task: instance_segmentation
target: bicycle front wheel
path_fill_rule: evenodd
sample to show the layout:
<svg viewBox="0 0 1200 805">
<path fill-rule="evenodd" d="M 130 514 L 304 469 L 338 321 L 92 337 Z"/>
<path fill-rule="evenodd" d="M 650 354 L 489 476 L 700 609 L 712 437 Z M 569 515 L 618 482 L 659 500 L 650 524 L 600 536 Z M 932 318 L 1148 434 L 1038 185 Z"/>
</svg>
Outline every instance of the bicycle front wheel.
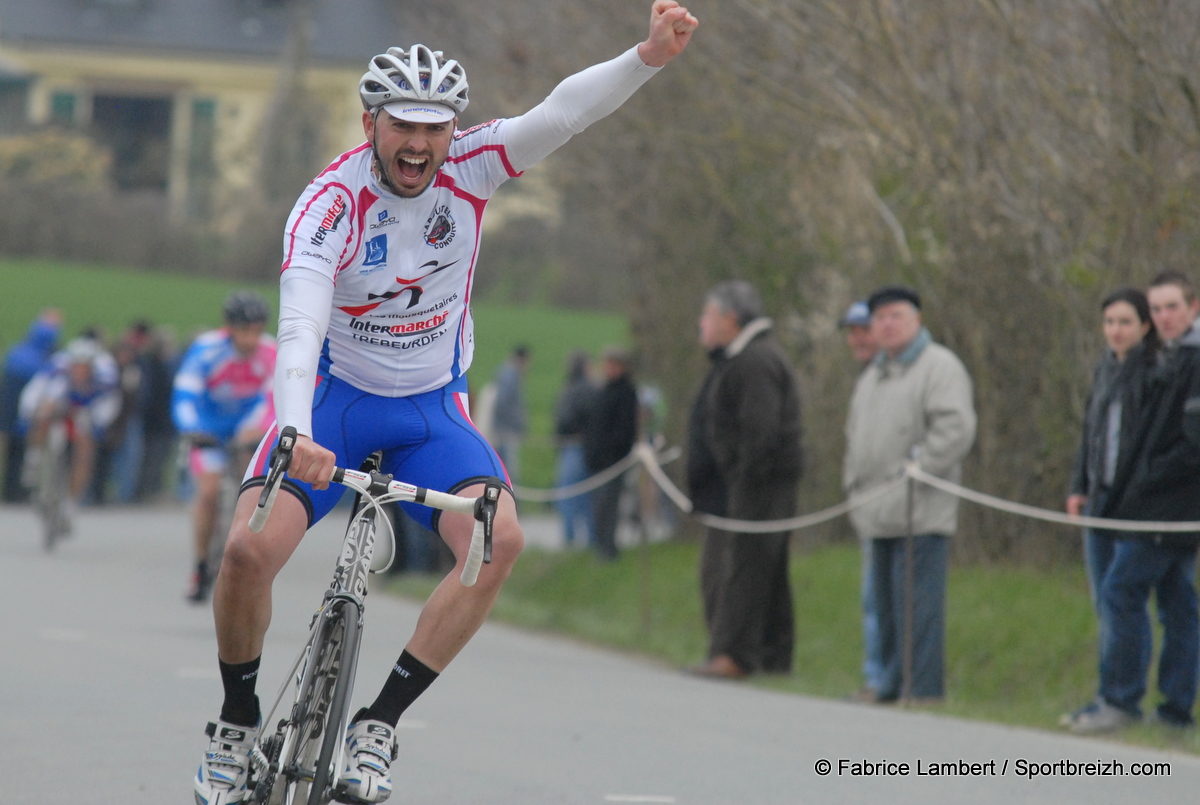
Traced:
<svg viewBox="0 0 1200 805">
<path fill-rule="evenodd" d="M 291 720 L 292 740 L 288 758 L 282 759 L 281 769 L 285 784 L 273 794 L 271 801 L 287 805 L 323 805 L 331 800 L 330 781 L 335 778 L 333 764 L 338 758 L 338 749 L 343 737 L 359 637 L 358 608 L 351 603 L 335 602 L 321 615 L 322 623 L 315 636 L 308 659 L 302 671 Z"/>
</svg>

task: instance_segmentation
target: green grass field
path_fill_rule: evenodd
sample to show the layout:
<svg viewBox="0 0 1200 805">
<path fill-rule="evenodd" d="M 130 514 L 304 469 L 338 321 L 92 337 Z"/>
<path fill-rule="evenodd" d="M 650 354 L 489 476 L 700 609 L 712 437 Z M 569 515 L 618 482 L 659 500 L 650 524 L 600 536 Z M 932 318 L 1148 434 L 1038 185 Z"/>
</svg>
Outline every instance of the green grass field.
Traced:
<svg viewBox="0 0 1200 805">
<path fill-rule="evenodd" d="M 1060 569 L 955 567 L 950 572 L 947 614 L 947 702 L 931 711 L 954 716 L 1059 731 L 1058 718 L 1094 697 L 1096 681 L 1096 627 L 1082 567 Z M 706 647 L 697 580 L 698 547 L 678 540 L 624 553 L 618 563 L 598 563 L 590 554 L 528 551 L 519 561 L 494 610 L 493 618 L 529 629 L 557 633 L 630 652 L 677 668 L 702 660 Z M 798 694 L 841 699 L 860 687 L 862 654 L 859 596 L 860 552 L 856 545 L 837 545 L 794 556 L 790 570 L 797 618 L 795 669 L 790 677 L 764 677 L 749 683 Z M 1116 739 L 1200 754 L 1200 737 L 1195 729 L 1181 736 L 1150 725 L 1123 731 Z M 438 579 L 414 574 L 390 581 L 391 592 L 420 600 L 427 596 Z M 1157 702 L 1152 691 L 1145 705 Z"/>
<path fill-rule="evenodd" d="M 253 288 L 266 296 L 274 313 L 278 307 L 277 285 L 254 285 L 190 276 L 37 260 L 0 260 L 0 286 L 5 288 L 0 317 L 0 347 L 5 349 L 21 338 L 39 309 L 53 306 L 63 311 L 67 336 L 98 324 L 110 338 L 118 335 L 136 318 L 171 327 L 182 347 L 197 332 L 219 326 L 221 303 L 229 291 L 239 288 Z M 606 344 L 629 342 L 627 322 L 619 315 L 553 309 L 541 306 L 515 307 L 477 302 L 472 305 L 476 323 L 476 354 L 469 376 L 473 389 L 489 381 L 517 342 L 531 347 L 532 360 L 526 382 L 531 432 L 522 457 L 523 484 L 536 487 L 551 486 L 553 460 L 551 411 L 564 377 L 567 356 L 575 348 L 597 354 Z"/>
</svg>

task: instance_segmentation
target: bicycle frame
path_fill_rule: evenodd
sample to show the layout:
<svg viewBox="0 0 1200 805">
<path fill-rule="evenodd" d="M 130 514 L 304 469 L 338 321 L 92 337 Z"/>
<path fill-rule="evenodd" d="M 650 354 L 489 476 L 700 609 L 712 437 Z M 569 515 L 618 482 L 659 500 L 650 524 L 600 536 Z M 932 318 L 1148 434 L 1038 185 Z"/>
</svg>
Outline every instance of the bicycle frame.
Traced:
<svg viewBox="0 0 1200 805">
<path fill-rule="evenodd" d="M 475 500 L 403 484 L 378 471 L 364 472 L 337 468 L 330 481 L 355 489 L 359 496 L 347 527 L 333 579 L 311 621 L 308 639 L 293 664 L 262 724 L 271 724 L 291 684 L 297 686 L 291 710 L 261 746 L 255 746 L 250 755 L 255 772 L 250 802 L 274 805 L 319 805 L 338 793 L 345 748 L 344 741 L 363 625 L 369 574 L 387 567 L 372 567 L 378 543 L 378 522 L 383 521 L 389 541 L 394 539 L 390 521 L 381 506 L 393 501 L 411 501 L 449 511 L 472 514 L 476 521 L 462 583 L 473 585 L 481 563 L 490 561 L 492 525 L 501 488 L 497 483 L 488 483 L 484 495 Z M 263 528 L 287 467 L 296 436 L 294 428 L 285 428 L 271 462 L 271 469 L 249 528 L 257 532 Z"/>
</svg>

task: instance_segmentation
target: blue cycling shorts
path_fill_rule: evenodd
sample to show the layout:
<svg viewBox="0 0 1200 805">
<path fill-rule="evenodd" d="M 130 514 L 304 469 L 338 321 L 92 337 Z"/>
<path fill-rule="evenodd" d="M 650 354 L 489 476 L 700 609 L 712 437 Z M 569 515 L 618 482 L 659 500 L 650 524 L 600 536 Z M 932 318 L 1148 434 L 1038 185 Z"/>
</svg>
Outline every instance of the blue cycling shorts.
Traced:
<svg viewBox="0 0 1200 805">
<path fill-rule="evenodd" d="M 442 388 L 414 396 L 393 398 L 369 394 L 335 377 L 321 377 L 316 388 L 312 418 L 313 440 L 335 454 L 338 466 L 356 469 L 376 450 L 382 450 L 381 472 L 392 474 L 397 481 L 452 494 L 492 476 L 509 480 L 497 453 L 470 421 L 466 377 L 459 378 Z M 314 491 L 310 485 L 288 479 L 284 484 L 308 507 L 310 527 L 331 511 L 347 490 L 335 483 L 324 491 Z M 247 470 L 246 481 L 265 476 L 270 453 L 278 440 L 279 425 L 276 421 L 265 436 Z M 437 510 L 414 503 L 401 503 L 406 512 L 421 525 L 437 532 Z"/>
</svg>

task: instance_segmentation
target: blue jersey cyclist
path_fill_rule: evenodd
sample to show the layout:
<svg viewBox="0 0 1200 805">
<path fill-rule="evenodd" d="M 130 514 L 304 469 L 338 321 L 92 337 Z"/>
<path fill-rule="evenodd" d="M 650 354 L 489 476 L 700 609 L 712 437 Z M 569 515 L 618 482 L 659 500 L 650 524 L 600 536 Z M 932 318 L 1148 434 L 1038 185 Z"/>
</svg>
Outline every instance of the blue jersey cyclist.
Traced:
<svg viewBox="0 0 1200 805">
<path fill-rule="evenodd" d="M 340 156 L 307 187 L 285 227 L 275 391 L 276 422 L 251 463 L 251 474 L 260 474 L 281 426 L 294 426 L 300 434 L 284 489 L 262 534 L 251 534 L 246 524 L 258 497 L 252 487 L 241 495 L 213 596 L 224 703 L 194 785 L 198 805 L 241 802 L 245 797 L 250 753 L 262 726 L 255 682 L 271 610 L 271 584 L 311 524 L 331 510 L 342 490 L 328 487 L 333 466 L 358 466 L 373 450 L 382 449 L 384 471 L 415 485 L 471 496 L 481 494 L 485 479 L 505 476 L 503 465 L 468 417 L 466 378 L 474 347 L 470 300 L 485 206 L 498 186 L 536 164 L 587 126 L 614 111 L 660 68 L 684 51 L 698 22 L 674 0 L 653 0 L 647 39 L 618 57 L 568 77 L 528 113 L 459 132 L 458 115 L 468 106 L 468 85 L 462 65 L 420 44 L 375 55 L 360 82 L 365 144 Z M 410 511 L 444 539 L 459 563 L 429 598 L 412 635 L 376 698 L 354 716 L 347 732 L 340 802 L 381 802 L 390 795 L 395 726 L 404 710 L 435 680 L 481 626 L 524 543 L 513 498 L 505 493 L 494 524 L 493 560 L 469 589 L 458 582 L 474 523 L 469 515 Z"/>
<path fill-rule="evenodd" d="M 22 475 L 26 485 L 32 486 L 42 460 L 42 449 L 51 425 L 58 420 L 64 422 L 71 450 L 67 508 L 72 510 L 80 503 L 91 484 L 97 448 L 106 430 L 120 412 L 121 401 L 116 361 L 93 337 L 80 337 L 73 340 L 52 357 L 48 367 L 34 375 L 22 391 L 19 402 L 20 425 L 27 429 L 27 447 Z M 67 528 L 73 518 L 68 514 L 65 520 Z"/>
<path fill-rule="evenodd" d="M 268 397 L 276 359 L 275 340 L 264 332 L 268 311 L 265 301 L 256 293 L 241 291 L 230 294 L 223 304 L 224 327 L 198 335 L 183 357 L 173 383 L 172 416 L 177 429 L 190 445 L 189 466 L 196 486 L 193 504 L 193 544 L 195 563 L 188 599 L 197 603 L 207 600 L 212 576 L 207 562 L 215 525 L 221 478 L 228 470 L 232 444 L 258 445 L 270 423 Z M 249 449 L 241 459 L 243 466 L 249 461 Z"/>
</svg>

